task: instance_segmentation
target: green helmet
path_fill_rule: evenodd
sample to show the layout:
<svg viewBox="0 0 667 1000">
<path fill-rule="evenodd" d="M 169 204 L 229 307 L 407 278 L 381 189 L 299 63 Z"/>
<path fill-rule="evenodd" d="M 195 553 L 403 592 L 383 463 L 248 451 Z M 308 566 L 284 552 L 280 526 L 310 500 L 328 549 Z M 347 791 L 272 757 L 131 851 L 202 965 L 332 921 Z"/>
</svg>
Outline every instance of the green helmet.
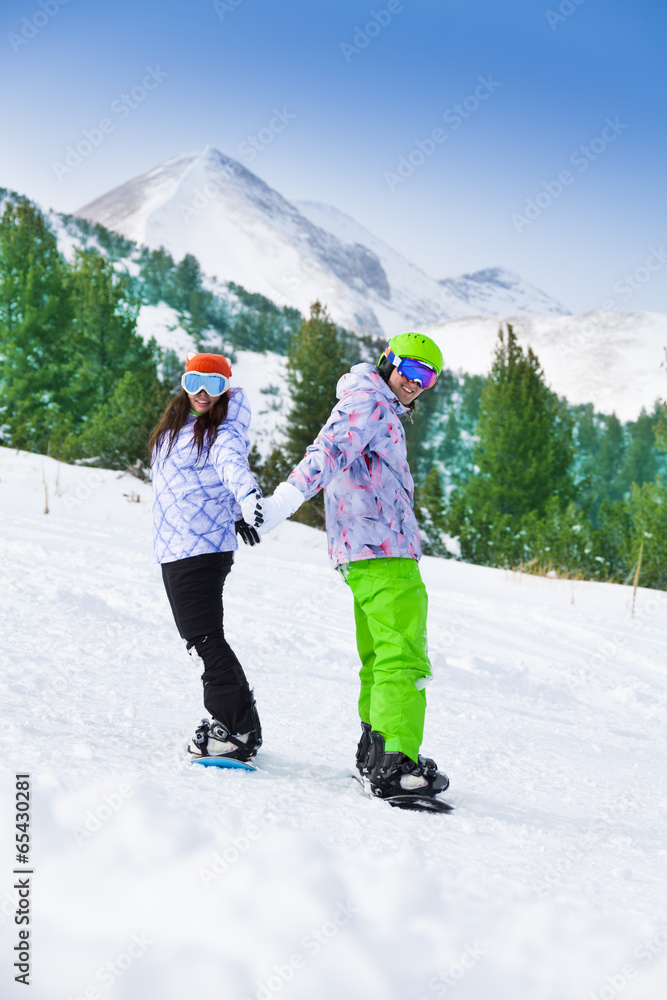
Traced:
<svg viewBox="0 0 667 1000">
<path fill-rule="evenodd" d="M 430 338 L 422 334 L 414 332 L 407 332 L 392 337 L 388 342 L 390 349 L 401 358 L 411 358 L 425 362 L 434 368 L 439 376 L 443 365 L 443 358 L 442 353 L 436 343 Z M 382 361 L 384 352 L 378 362 Z"/>
</svg>

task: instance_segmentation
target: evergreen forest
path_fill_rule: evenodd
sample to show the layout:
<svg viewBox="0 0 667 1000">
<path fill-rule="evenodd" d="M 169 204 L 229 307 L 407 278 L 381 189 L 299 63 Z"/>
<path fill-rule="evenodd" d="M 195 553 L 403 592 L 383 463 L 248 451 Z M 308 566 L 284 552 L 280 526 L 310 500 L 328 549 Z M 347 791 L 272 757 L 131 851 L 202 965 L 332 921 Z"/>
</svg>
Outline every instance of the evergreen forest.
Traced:
<svg viewBox="0 0 667 1000">
<path fill-rule="evenodd" d="M 290 407 L 274 449 L 263 459 L 254 447 L 250 460 L 266 492 L 286 476 L 318 432 L 334 404 L 337 379 L 357 361 L 375 361 L 383 345 L 336 326 L 321 303 L 313 303 L 308 317 L 230 282 L 206 279 L 193 255 L 176 262 L 165 249 L 149 250 L 78 217 L 58 216 L 58 227 L 76 247 L 67 258 L 59 248 L 55 223 L 28 200 L 0 189 L 0 434 L 3 445 L 82 463 L 148 475 L 146 442 L 167 401 L 177 389 L 185 360 L 136 334 L 137 318 L 142 305 L 170 305 L 199 350 L 217 351 L 270 351 L 286 356 Z M 426 554 L 517 570 L 667 589 L 667 421 L 661 401 L 626 424 L 612 414 L 596 413 L 591 405 L 572 406 L 549 390 L 536 355 L 520 346 L 510 325 L 500 331 L 487 377 L 444 371 L 433 389 L 423 393 L 406 428 L 410 464 L 416 482 L 415 506 Z M 321 498 L 300 508 L 295 518 L 322 528 L 323 510 Z"/>
</svg>

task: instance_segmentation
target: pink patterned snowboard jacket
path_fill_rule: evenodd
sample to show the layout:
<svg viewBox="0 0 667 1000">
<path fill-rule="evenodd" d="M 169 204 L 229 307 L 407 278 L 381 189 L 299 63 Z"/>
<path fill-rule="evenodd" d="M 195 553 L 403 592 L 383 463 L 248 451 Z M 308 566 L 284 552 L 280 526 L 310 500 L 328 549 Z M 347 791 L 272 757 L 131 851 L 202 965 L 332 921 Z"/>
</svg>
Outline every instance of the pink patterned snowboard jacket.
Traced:
<svg viewBox="0 0 667 1000">
<path fill-rule="evenodd" d="M 355 366 L 339 380 L 337 387 L 339 402 L 334 408 L 327 422 L 287 480 L 309 499 L 324 487 L 326 524 L 330 556 L 336 566 L 354 561 L 382 557 L 421 558 L 421 545 L 413 505 L 414 483 L 408 466 L 405 435 L 399 416 L 408 412 L 372 365 L 363 363 Z"/>
</svg>

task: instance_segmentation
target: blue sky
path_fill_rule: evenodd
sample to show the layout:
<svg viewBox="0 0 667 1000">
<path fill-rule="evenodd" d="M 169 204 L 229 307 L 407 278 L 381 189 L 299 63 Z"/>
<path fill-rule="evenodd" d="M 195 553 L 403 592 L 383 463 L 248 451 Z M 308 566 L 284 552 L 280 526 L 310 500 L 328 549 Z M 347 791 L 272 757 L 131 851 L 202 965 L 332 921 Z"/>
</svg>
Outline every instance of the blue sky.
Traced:
<svg viewBox="0 0 667 1000">
<path fill-rule="evenodd" d="M 0 12 L 0 84 L 2 88 L 0 183 L 61 211 L 70 211 L 172 156 L 209 144 L 236 158 L 287 197 L 313 199 L 337 205 L 438 278 L 493 266 L 509 267 L 575 311 L 606 307 L 667 311 L 665 207 L 665 51 L 667 6 L 662 0 L 512 0 L 411 0 L 284 2 L 277 0 L 145 0 L 139 3 L 122 0 L 6 0 Z M 67 175 L 53 168 L 86 131 L 99 141 L 88 156 Z M 270 131 L 278 109 L 287 123 L 281 131 Z M 251 162 L 247 153 L 249 136 L 259 148 Z M 106 118 L 108 132 L 95 132 Z"/>
</svg>

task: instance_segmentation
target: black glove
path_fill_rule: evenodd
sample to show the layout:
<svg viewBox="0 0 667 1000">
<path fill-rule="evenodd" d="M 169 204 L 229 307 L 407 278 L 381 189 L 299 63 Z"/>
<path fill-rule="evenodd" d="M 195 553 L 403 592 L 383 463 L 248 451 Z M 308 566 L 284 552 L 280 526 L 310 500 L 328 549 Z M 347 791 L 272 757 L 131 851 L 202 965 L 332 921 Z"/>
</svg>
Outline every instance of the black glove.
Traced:
<svg viewBox="0 0 667 1000">
<path fill-rule="evenodd" d="M 253 546 L 260 543 L 261 539 L 255 527 L 251 526 L 242 518 L 235 522 L 235 528 L 236 532 L 241 538 L 243 542 L 247 545 Z"/>
</svg>

